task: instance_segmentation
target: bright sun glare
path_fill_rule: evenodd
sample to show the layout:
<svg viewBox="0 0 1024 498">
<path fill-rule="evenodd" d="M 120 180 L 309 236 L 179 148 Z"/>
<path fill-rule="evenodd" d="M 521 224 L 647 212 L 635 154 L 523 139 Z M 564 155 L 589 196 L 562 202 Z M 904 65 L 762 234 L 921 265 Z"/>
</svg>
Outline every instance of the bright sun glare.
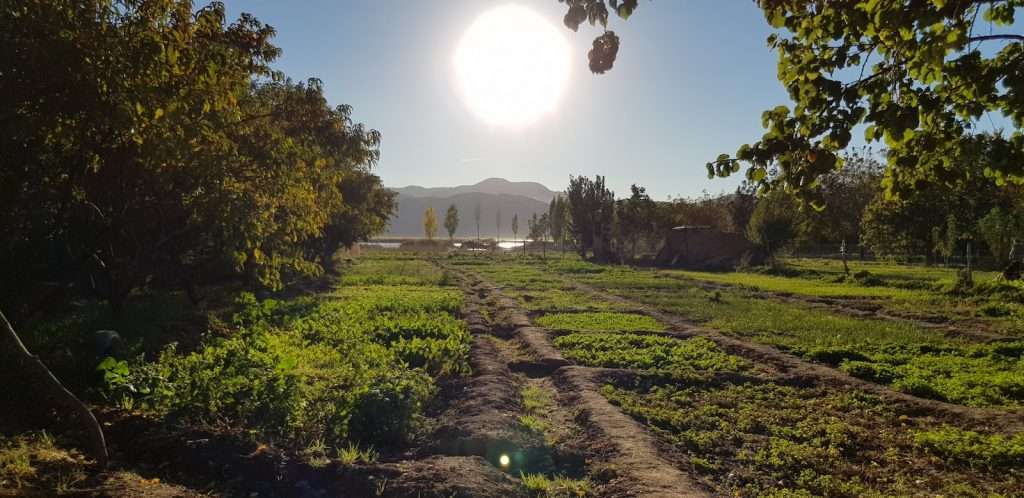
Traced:
<svg viewBox="0 0 1024 498">
<path fill-rule="evenodd" d="M 511 127 L 521 127 L 531 124 L 544 115 L 554 110 L 569 78 L 570 49 L 560 30 L 534 11 L 518 5 L 506 5 L 489 10 L 476 19 L 464 34 L 457 48 L 454 59 L 457 81 L 464 99 L 471 110 L 489 124 Z"/>
</svg>

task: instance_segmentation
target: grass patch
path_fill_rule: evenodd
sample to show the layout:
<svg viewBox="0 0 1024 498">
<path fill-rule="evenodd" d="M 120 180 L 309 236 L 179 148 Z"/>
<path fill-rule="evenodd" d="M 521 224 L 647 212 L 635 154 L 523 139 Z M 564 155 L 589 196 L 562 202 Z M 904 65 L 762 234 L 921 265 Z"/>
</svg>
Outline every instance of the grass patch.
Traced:
<svg viewBox="0 0 1024 498">
<path fill-rule="evenodd" d="M 554 446 L 558 442 L 553 430 L 554 426 L 550 415 L 557 409 L 554 391 L 544 386 L 536 384 L 526 384 L 521 391 L 523 414 L 519 418 L 520 424 L 529 431 L 542 435 L 548 445 Z"/>
<path fill-rule="evenodd" d="M 588 479 L 575 479 L 564 476 L 549 476 L 542 474 L 529 474 L 523 473 L 520 478 L 523 486 L 529 496 L 539 498 L 579 498 L 593 495 L 592 485 Z"/>
<path fill-rule="evenodd" d="M 560 313 L 544 315 L 535 320 L 538 325 L 552 329 L 578 331 L 665 331 L 665 326 L 651 317 L 637 314 L 613 312 L 584 312 L 582 313 Z"/>
<path fill-rule="evenodd" d="M 12 438 L 0 437 L 0 489 L 25 491 L 32 490 L 61 493 L 71 491 L 86 480 L 86 473 L 89 463 L 77 450 L 71 450 L 58 447 L 54 438 L 45 432 L 30 432 Z"/>
</svg>

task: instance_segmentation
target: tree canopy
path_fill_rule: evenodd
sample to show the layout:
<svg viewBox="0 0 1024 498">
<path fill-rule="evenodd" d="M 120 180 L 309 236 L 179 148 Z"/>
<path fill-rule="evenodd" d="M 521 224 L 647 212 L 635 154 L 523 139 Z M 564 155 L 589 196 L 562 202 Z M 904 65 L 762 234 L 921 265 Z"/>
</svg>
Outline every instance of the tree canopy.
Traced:
<svg viewBox="0 0 1024 498">
<path fill-rule="evenodd" d="M 436 213 L 432 207 L 428 207 L 425 211 L 423 218 L 423 225 L 426 238 L 431 241 L 435 238 L 438 228 Z"/>
<path fill-rule="evenodd" d="M 762 113 L 762 123 L 767 131 L 759 141 L 740 146 L 734 154 L 722 154 L 707 164 L 709 176 L 730 176 L 747 164 L 746 178 L 764 188 L 782 187 L 796 192 L 806 199 L 823 205 L 823 198 L 814 190 L 818 179 L 842 166 L 840 153 L 862 127 L 866 141 L 884 143 L 888 150 L 884 185 L 889 196 L 903 195 L 930 181 L 951 182 L 979 176 L 991 177 L 999 185 L 1024 182 L 1024 135 L 1019 131 L 1024 120 L 1024 35 L 1014 33 L 1016 9 L 1024 5 L 1023 0 L 841 0 L 835 1 L 755 0 L 770 25 L 777 30 L 766 42 L 779 55 L 778 78 L 796 105 L 775 107 Z M 600 74 L 612 68 L 620 41 L 608 27 L 610 10 L 626 20 L 638 5 L 636 1 L 608 0 L 559 0 L 567 5 L 565 24 L 575 31 L 583 21 L 606 28 L 589 54 L 591 71 Z M 992 115 L 1007 117 L 1015 129 L 1011 132 L 982 133 L 983 122 Z"/>
<path fill-rule="evenodd" d="M 82 276 L 115 307 L 139 285 L 191 286 L 192 280 L 221 261 L 233 261 L 254 283 L 278 289 L 288 274 L 314 274 L 323 270 L 334 250 L 381 230 L 394 208 L 394 198 L 369 171 L 379 156 L 380 134 L 351 121 L 351 107 L 329 107 L 318 79 L 297 84 L 269 67 L 280 52 L 271 42 L 275 30 L 246 13 L 230 22 L 221 2 L 197 8 L 190 1 L 29 0 L 0 5 L 0 169 L 0 222 L 3 281 L 37 280 L 50 275 L 72 280 Z"/>
<path fill-rule="evenodd" d="M 456 206 L 452 203 L 449 207 L 446 213 L 444 224 L 450 240 L 452 240 L 459 224 L 459 215 Z"/>
</svg>

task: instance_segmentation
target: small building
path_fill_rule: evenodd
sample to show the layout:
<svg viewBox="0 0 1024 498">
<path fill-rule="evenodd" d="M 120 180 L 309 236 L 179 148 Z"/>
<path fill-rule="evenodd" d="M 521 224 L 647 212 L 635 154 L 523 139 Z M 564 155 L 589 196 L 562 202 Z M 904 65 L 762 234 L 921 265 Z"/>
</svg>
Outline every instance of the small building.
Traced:
<svg viewBox="0 0 1024 498">
<path fill-rule="evenodd" d="M 664 244 L 655 259 L 655 264 L 659 266 L 699 269 L 733 269 L 743 263 L 754 265 L 762 264 L 764 260 L 763 251 L 749 241 L 742 234 L 719 231 L 707 226 L 692 226 L 688 225 L 675 227 L 667 231 Z"/>
</svg>

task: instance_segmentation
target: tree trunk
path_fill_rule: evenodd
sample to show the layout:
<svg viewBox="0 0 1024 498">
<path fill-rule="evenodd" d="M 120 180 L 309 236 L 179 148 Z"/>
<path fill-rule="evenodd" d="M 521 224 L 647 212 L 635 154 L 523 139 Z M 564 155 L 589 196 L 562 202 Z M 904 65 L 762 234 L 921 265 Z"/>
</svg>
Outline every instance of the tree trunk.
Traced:
<svg viewBox="0 0 1024 498">
<path fill-rule="evenodd" d="M 38 357 L 28 351 L 2 312 L 0 312 L 0 322 L 4 329 L 0 334 L 0 348 L 12 358 L 13 362 L 7 366 L 20 372 L 31 380 L 33 390 L 53 401 L 55 405 L 71 414 L 88 436 L 88 451 L 102 468 L 106 468 L 109 460 L 103 432 L 98 422 L 91 412 L 74 394 L 67 390 Z"/>
</svg>

